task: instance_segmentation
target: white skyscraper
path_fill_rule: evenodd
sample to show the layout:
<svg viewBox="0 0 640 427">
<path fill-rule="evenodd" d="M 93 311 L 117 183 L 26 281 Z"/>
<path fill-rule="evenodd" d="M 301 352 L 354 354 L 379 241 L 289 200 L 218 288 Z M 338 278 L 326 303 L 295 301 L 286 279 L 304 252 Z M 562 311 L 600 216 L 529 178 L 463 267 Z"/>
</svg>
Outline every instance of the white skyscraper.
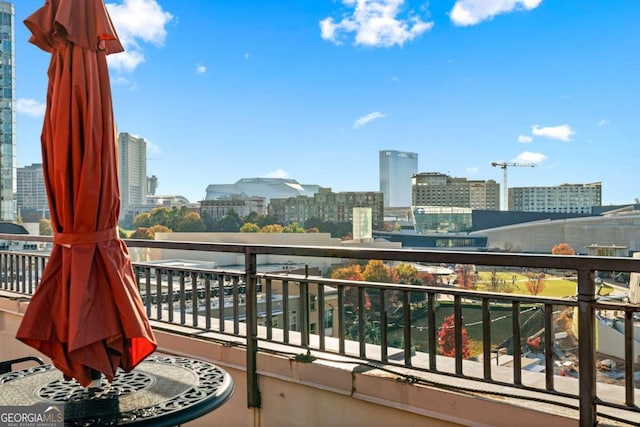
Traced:
<svg viewBox="0 0 640 427">
<path fill-rule="evenodd" d="M 121 217 L 132 209 L 146 204 L 147 191 L 146 148 L 146 142 L 143 138 L 134 136 L 128 133 L 120 133 L 118 137 L 119 167 L 119 179 L 121 195 Z"/>
<path fill-rule="evenodd" d="M 392 150 L 381 150 L 379 153 L 379 168 L 380 190 L 384 195 L 384 207 L 407 207 L 411 206 L 412 196 L 412 178 L 418 171 L 418 153 L 404 152 Z"/>
</svg>

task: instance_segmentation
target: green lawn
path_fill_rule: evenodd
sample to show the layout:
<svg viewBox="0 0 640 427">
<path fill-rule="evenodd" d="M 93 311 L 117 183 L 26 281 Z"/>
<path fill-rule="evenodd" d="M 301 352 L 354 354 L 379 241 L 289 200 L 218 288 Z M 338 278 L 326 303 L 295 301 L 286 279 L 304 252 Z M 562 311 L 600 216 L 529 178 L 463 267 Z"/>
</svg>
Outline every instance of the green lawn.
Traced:
<svg viewBox="0 0 640 427">
<path fill-rule="evenodd" d="M 577 282 L 560 276 L 547 275 L 545 281 L 545 289 L 538 295 L 550 297 L 561 297 L 576 296 L 576 290 Z M 524 275 L 510 272 L 500 273 L 496 275 L 498 280 L 503 281 L 514 287 L 514 294 L 530 295 L 526 287 L 526 282 L 530 279 Z M 491 272 L 478 272 L 478 290 L 483 291 L 488 290 L 487 286 L 491 280 Z M 600 294 L 605 295 L 611 292 L 611 288 L 605 285 Z"/>
</svg>

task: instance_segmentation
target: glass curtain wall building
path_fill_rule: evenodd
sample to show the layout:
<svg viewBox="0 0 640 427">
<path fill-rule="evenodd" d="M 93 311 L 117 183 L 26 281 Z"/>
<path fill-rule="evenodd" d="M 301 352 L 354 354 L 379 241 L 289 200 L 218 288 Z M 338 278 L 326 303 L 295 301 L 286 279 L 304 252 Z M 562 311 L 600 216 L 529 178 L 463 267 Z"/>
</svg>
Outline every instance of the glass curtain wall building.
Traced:
<svg viewBox="0 0 640 427">
<path fill-rule="evenodd" d="M 14 18 L 14 7 L 12 3 L 5 1 L 0 1 L 0 220 L 9 221 L 15 221 L 17 217 L 17 207 L 14 196 L 17 189 L 16 180 L 16 115 L 15 106 L 16 102 L 15 87 L 15 75 Z"/>
<path fill-rule="evenodd" d="M 412 177 L 418 172 L 418 153 L 404 152 L 392 150 L 381 150 L 379 153 L 379 168 L 380 190 L 384 195 L 384 207 L 409 207 L 412 203 Z"/>
</svg>

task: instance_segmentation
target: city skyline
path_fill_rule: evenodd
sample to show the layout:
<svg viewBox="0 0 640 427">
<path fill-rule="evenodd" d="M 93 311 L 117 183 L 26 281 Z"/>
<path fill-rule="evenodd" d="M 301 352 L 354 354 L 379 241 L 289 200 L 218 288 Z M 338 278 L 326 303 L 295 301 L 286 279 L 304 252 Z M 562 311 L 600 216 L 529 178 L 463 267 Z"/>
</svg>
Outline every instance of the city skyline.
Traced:
<svg viewBox="0 0 640 427">
<path fill-rule="evenodd" d="M 632 138 L 639 133 L 638 108 L 640 60 L 637 55 L 640 33 L 634 19 L 640 11 L 639 2 L 565 2 L 546 0 L 470 0 L 431 2 L 392 0 L 301 2 L 183 2 L 176 0 L 106 0 L 116 27 L 128 51 L 110 58 L 115 114 L 119 130 L 143 137 L 148 143 L 148 174 L 158 176 L 158 194 L 182 194 L 193 202 L 205 199 L 207 186 L 250 177 L 282 177 L 343 191 L 376 191 L 379 187 L 378 152 L 386 149 L 418 153 L 418 172 L 438 172 L 457 177 L 502 182 L 502 171 L 490 162 L 521 161 L 538 163 L 538 167 L 509 170 L 509 187 L 538 186 L 602 182 L 602 204 L 631 203 L 639 195 L 634 182 L 635 159 L 640 153 Z M 44 0 L 14 1 L 16 16 L 17 158 L 19 166 L 41 162 L 39 138 L 44 108 L 49 55 L 30 44 L 22 21 L 43 4 Z"/>
</svg>

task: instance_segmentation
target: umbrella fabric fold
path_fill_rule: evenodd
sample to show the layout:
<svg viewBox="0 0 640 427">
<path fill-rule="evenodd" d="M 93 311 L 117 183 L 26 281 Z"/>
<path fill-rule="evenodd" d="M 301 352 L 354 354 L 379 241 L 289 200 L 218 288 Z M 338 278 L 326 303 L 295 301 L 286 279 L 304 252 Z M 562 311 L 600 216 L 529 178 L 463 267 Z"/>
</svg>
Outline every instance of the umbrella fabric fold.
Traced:
<svg viewBox="0 0 640 427">
<path fill-rule="evenodd" d="M 120 207 L 120 194 L 117 171 L 117 144 L 106 55 L 123 50 L 102 0 L 47 0 L 43 6 L 24 21 L 32 34 L 30 42 L 51 54 L 46 110 L 41 138 L 44 175 L 49 200 L 54 245 L 48 262 L 17 333 L 17 338 L 48 356 L 65 377 L 73 378 L 86 387 L 91 381 L 91 370 L 101 371 L 111 382 L 118 368 L 128 372 L 155 350 L 157 345 L 140 297 L 127 247 L 117 234 L 117 223 Z"/>
</svg>

